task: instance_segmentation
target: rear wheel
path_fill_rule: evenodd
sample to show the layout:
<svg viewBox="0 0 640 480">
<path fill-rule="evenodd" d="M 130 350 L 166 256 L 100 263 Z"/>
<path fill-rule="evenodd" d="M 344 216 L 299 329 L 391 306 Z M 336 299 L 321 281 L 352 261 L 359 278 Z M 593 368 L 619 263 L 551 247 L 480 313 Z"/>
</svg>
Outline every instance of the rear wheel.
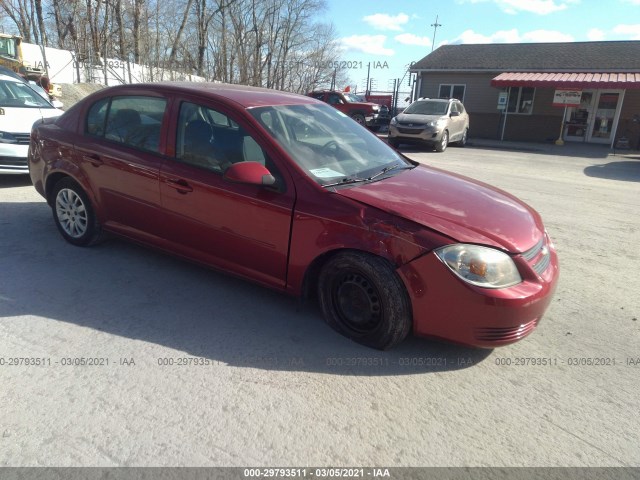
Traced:
<svg viewBox="0 0 640 480">
<path fill-rule="evenodd" d="M 449 131 L 445 130 L 442 135 L 440 142 L 438 142 L 435 146 L 435 150 L 438 152 L 444 152 L 446 149 L 448 145 L 449 135 Z"/>
<path fill-rule="evenodd" d="M 90 202 L 86 194 L 79 184 L 69 177 L 62 179 L 55 184 L 52 194 L 53 201 L 52 206 L 53 215 L 56 226 L 65 240 L 77 246 L 87 246 L 98 240 L 101 230 Z"/>
<path fill-rule="evenodd" d="M 412 315 L 409 297 L 400 279 L 385 259 L 361 252 L 344 252 L 336 255 L 325 264 L 319 276 L 318 285 L 318 297 L 326 322 L 339 333 L 361 344 L 378 349 L 385 350 L 397 345 L 407 336 L 411 329 Z"/>
</svg>

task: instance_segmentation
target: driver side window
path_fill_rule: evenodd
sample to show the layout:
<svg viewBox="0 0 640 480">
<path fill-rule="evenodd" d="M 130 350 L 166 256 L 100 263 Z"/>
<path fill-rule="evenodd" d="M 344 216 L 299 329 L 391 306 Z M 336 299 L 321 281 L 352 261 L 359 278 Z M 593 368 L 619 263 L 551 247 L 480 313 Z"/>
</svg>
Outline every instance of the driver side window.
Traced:
<svg viewBox="0 0 640 480">
<path fill-rule="evenodd" d="M 282 177 L 268 157 L 266 153 L 248 132 L 226 114 L 211 108 L 189 102 L 183 102 L 180 107 L 176 137 L 176 159 L 181 162 L 222 174 L 230 166 L 235 163 L 251 161 L 260 163 L 268 168 L 278 182 Z"/>
</svg>

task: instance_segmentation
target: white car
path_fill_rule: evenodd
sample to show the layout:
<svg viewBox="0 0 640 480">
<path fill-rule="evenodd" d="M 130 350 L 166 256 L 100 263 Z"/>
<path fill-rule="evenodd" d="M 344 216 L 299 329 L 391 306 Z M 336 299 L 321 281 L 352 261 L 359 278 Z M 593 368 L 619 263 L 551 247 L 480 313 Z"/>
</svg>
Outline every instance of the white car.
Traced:
<svg viewBox="0 0 640 480">
<path fill-rule="evenodd" d="M 0 74 L 0 174 L 28 174 L 27 157 L 31 128 L 36 121 L 61 115 L 63 111 L 55 107 L 31 88 L 28 84 L 8 75 Z"/>
</svg>

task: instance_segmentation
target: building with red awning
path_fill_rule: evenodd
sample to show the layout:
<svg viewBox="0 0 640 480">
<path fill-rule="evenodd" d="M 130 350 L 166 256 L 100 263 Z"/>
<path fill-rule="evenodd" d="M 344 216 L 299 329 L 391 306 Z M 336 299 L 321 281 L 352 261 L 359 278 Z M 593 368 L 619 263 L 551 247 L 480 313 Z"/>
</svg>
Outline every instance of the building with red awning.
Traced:
<svg viewBox="0 0 640 480">
<path fill-rule="evenodd" d="M 601 41 L 594 42 L 444 45 L 412 65 L 411 72 L 416 74 L 414 97 L 446 98 L 453 97 L 461 99 L 471 116 L 471 137 L 529 141 L 547 141 L 554 140 L 604 144 L 615 146 L 621 139 L 634 148 L 640 143 L 640 41 Z"/>
</svg>

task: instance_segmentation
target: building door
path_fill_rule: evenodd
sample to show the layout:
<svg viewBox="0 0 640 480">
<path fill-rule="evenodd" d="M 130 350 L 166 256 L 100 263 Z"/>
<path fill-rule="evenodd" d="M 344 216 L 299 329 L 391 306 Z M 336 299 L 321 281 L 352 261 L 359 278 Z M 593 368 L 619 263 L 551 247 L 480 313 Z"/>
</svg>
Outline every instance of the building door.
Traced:
<svg viewBox="0 0 640 480">
<path fill-rule="evenodd" d="M 593 108 L 596 92 L 592 90 L 584 90 L 581 95 L 580 105 L 575 107 L 571 107 L 567 109 L 566 125 L 564 141 L 585 142 L 587 138 L 589 129 L 591 124 Z"/>
<path fill-rule="evenodd" d="M 592 117 L 588 131 L 587 141 L 595 143 L 611 144 L 613 140 L 619 117 L 624 91 L 622 90 L 601 90 L 597 92 L 591 117 Z"/>
</svg>

